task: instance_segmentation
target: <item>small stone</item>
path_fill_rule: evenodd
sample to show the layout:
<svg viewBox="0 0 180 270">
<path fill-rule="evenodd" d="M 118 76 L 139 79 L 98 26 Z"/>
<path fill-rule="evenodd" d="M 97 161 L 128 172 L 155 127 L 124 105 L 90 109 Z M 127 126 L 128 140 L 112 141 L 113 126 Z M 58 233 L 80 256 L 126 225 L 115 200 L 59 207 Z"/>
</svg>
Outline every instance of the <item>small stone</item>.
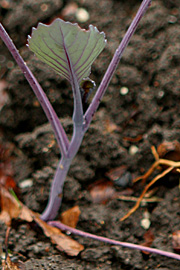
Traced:
<svg viewBox="0 0 180 270">
<path fill-rule="evenodd" d="M 143 218 L 140 223 L 142 228 L 146 230 L 149 229 L 149 228 L 151 224 L 150 220 L 147 218 Z"/>
<path fill-rule="evenodd" d="M 129 150 L 129 154 L 133 156 L 134 155 L 138 152 L 139 148 L 137 146 L 133 145 L 131 146 L 130 146 Z"/>
<path fill-rule="evenodd" d="M 83 8 L 78 8 L 76 12 L 76 17 L 78 21 L 82 23 L 88 21 L 89 17 L 89 13 Z"/>
<path fill-rule="evenodd" d="M 120 89 L 120 93 L 121 95 L 125 95 L 128 94 L 129 90 L 127 87 L 121 87 Z"/>
<path fill-rule="evenodd" d="M 19 183 L 19 187 L 22 189 L 29 187 L 31 187 L 33 184 L 33 180 L 31 179 L 27 179 Z"/>
</svg>

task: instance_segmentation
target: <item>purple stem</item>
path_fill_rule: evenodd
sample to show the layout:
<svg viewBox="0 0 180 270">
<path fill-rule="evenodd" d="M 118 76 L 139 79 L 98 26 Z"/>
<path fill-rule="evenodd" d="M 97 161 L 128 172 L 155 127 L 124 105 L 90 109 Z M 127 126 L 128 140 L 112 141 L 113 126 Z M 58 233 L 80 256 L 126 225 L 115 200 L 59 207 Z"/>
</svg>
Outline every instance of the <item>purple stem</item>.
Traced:
<svg viewBox="0 0 180 270">
<path fill-rule="evenodd" d="M 56 216 L 60 207 L 63 195 L 63 191 L 64 181 L 60 180 L 63 179 L 65 179 L 68 171 L 71 164 L 71 160 L 67 159 L 68 158 L 65 159 L 62 157 L 58 165 L 52 184 L 49 196 L 49 200 L 47 206 L 44 211 L 41 215 L 41 219 L 46 221 L 49 220 L 53 220 Z"/>
<path fill-rule="evenodd" d="M 104 237 L 81 231 L 82 230 L 75 229 L 64 224 L 58 221 L 51 221 L 47 223 L 50 225 L 59 228 L 60 230 L 67 231 L 74 234 L 89 238 L 99 241 L 107 243 L 114 245 L 118 245 L 123 247 L 127 247 L 127 248 L 139 250 L 151 253 L 153 253 L 164 256 L 179 260 L 180 260 L 180 255 L 179 255 L 175 253 L 164 251 L 158 249 L 147 247 L 141 245 L 129 243 L 127 242 L 123 242 Z"/>
<path fill-rule="evenodd" d="M 67 157 L 65 158 L 62 157 L 56 170 L 56 172 L 52 183 L 50 192 L 49 196 L 49 200 L 47 205 L 44 211 L 41 215 L 41 219 L 45 221 L 53 220 L 57 215 L 59 209 L 61 205 L 63 194 L 63 188 L 66 177 L 73 158 L 76 154 L 81 144 L 84 134 L 84 132 L 82 132 L 82 125 L 80 126 L 76 125 L 76 121 L 75 123 L 73 132 L 73 136 L 68 149 L 67 153 Z"/>
<path fill-rule="evenodd" d="M 96 111 L 103 96 L 118 65 L 124 51 L 128 44 L 138 25 L 140 21 L 147 9 L 150 5 L 152 0 L 143 0 L 143 1 L 136 15 L 126 33 L 119 46 L 114 55 L 108 68 L 94 97 L 92 101 L 85 114 L 85 122 L 84 129 L 87 130 L 94 114 Z"/>
<path fill-rule="evenodd" d="M 0 36 L 4 42 L 14 58 L 32 88 L 40 103 L 53 129 L 59 146 L 61 150 L 61 154 L 66 157 L 68 146 L 69 148 L 69 142 L 66 134 L 54 110 L 52 106 L 40 85 L 20 55 L 14 44 L 5 30 L 1 23 L 0 24 Z"/>
</svg>

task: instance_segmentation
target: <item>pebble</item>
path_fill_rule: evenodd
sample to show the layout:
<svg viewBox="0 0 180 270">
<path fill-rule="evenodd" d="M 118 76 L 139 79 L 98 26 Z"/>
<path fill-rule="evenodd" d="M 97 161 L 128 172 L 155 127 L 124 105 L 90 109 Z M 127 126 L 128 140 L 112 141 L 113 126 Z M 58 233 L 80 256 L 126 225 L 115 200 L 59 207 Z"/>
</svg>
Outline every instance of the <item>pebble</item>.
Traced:
<svg viewBox="0 0 180 270">
<path fill-rule="evenodd" d="M 150 217 L 150 213 L 147 211 L 146 210 L 143 214 L 143 218 L 140 223 L 141 227 L 145 229 L 146 230 L 148 230 L 149 229 L 151 224 Z"/>
<path fill-rule="evenodd" d="M 147 218 L 143 218 L 140 223 L 142 228 L 147 230 L 147 228 L 148 230 L 151 224 L 150 220 Z"/>
<path fill-rule="evenodd" d="M 120 93 L 121 95 L 125 95 L 128 94 L 129 90 L 127 87 L 121 87 L 120 89 Z"/>
<path fill-rule="evenodd" d="M 19 183 L 19 187 L 22 189 L 29 187 L 31 187 L 33 184 L 33 180 L 31 179 L 27 179 Z"/>
<path fill-rule="evenodd" d="M 76 17 L 78 21 L 82 23 L 88 21 L 89 17 L 89 13 L 83 8 L 78 8 L 76 12 Z"/>
<path fill-rule="evenodd" d="M 138 152 L 139 148 L 137 146 L 133 145 L 131 146 L 130 146 L 129 150 L 129 154 L 132 156 L 136 154 Z"/>
</svg>

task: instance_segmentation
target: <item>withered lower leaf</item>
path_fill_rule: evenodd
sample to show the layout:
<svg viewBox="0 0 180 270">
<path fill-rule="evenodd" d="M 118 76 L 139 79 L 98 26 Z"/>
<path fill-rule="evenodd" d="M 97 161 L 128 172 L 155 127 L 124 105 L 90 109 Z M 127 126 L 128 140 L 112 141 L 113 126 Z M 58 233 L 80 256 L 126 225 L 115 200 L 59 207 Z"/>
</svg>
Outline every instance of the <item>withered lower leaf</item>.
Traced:
<svg viewBox="0 0 180 270">
<path fill-rule="evenodd" d="M 14 219 L 18 219 L 16 218 L 30 222 L 35 221 L 43 230 L 46 236 L 50 238 L 52 242 L 56 244 L 58 249 L 66 253 L 71 256 L 77 256 L 84 248 L 81 244 L 62 233 L 60 230 L 49 225 L 45 222 L 40 219 L 40 215 L 39 214 L 34 212 L 29 209 L 19 201 L 16 200 L 9 192 L 9 191 L 2 186 L 0 186 L 0 196 L 1 210 L 0 219 L 4 222 L 9 226 L 11 224 L 11 220 Z"/>
<path fill-rule="evenodd" d="M 53 243 L 57 244 L 57 248 L 61 251 L 66 252 L 68 255 L 73 256 L 77 256 L 84 248 L 83 246 L 76 241 L 67 236 L 60 231 L 60 229 L 53 227 L 47 224 L 47 223 L 40 219 L 39 214 L 34 212 L 32 212 L 33 217 L 35 221 L 43 230 L 46 236 L 50 238 Z"/>
</svg>

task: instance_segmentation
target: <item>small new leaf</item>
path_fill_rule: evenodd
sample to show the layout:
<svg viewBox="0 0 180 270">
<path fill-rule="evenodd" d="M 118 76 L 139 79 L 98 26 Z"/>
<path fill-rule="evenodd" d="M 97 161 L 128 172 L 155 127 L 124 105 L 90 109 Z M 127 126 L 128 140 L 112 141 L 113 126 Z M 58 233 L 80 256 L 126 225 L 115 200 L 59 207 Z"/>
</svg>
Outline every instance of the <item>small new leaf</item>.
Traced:
<svg viewBox="0 0 180 270">
<path fill-rule="evenodd" d="M 31 51 L 33 51 L 38 58 L 50 66 L 62 76 L 71 82 L 75 76 L 79 84 L 83 80 L 81 79 L 88 77 L 90 73 L 92 64 L 100 53 L 104 48 L 106 44 L 105 36 L 103 32 L 99 32 L 96 27 L 90 25 L 88 30 L 81 29 L 77 24 L 73 24 L 69 22 L 66 22 L 60 19 L 56 19 L 51 25 L 45 25 L 39 22 L 37 29 L 33 28 L 31 37 L 28 37 L 28 45 Z"/>
</svg>

